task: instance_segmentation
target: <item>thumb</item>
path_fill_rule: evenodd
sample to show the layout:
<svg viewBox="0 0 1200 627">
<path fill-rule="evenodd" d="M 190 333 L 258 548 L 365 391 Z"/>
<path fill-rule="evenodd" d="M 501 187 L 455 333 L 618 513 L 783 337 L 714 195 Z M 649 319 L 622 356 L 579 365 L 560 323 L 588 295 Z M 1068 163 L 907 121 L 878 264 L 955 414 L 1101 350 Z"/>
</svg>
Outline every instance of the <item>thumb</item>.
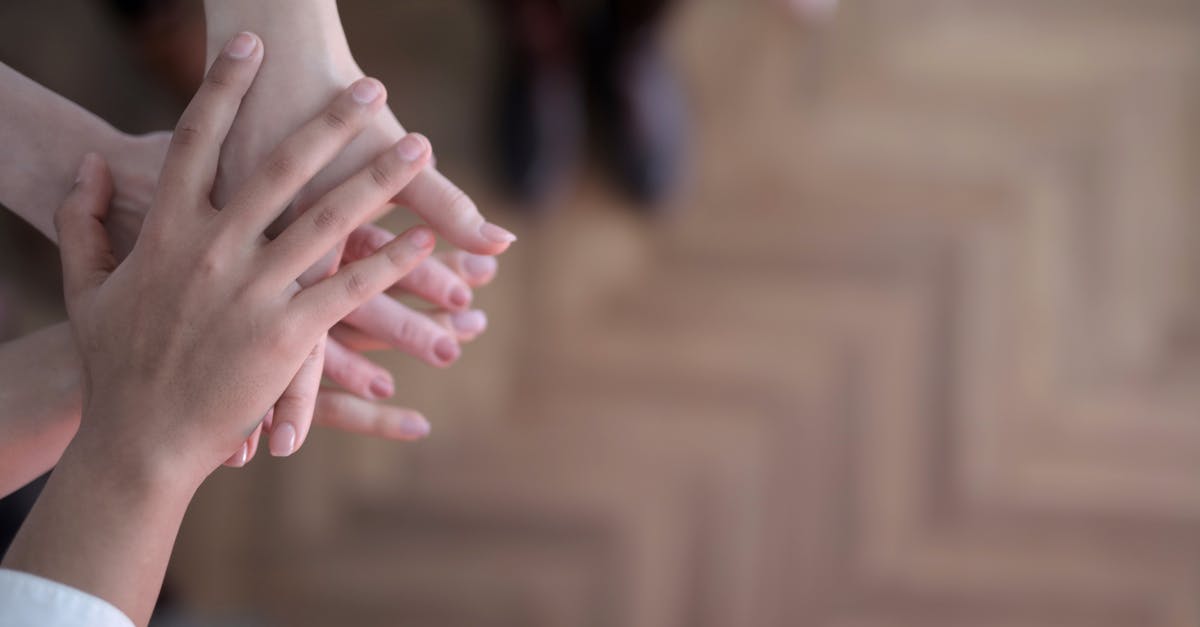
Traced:
<svg viewBox="0 0 1200 627">
<path fill-rule="evenodd" d="M 64 276 L 64 288 L 67 304 L 72 303 L 77 297 L 101 284 L 117 265 L 103 221 L 108 212 L 113 189 L 108 167 L 103 158 L 93 152 L 84 157 L 74 186 L 55 215 L 55 226 L 57 231 Z"/>
</svg>

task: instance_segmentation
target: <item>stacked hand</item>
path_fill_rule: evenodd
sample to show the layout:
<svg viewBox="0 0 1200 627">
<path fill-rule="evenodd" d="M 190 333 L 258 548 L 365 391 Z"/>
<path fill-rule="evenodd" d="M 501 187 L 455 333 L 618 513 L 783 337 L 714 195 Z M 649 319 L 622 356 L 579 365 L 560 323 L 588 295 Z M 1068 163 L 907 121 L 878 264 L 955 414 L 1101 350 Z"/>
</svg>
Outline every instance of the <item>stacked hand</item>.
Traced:
<svg viewBox="0 0 1200 627">
<path fill-rule="evenodd" d="M 58 216 L 69 310 L 84 365 L 84 420 L 76 439 L 81 448 L 121 446 L 132 459 L 153 464 L 166 460 L 200 478 L 247 443 L 274 406 L 305 372 L 327 330 L 418 268 L 432 251 L 434 235 L 422 226 L 396 239 L 374 227 L 359 232 L 348 252 L 354 261 L 304 289 L 294 281 L 329 250 L 334 248 L 421 173 L 430 156 L 426 140 L 410 134 L 325 195 L 272 242 L 259 236 L 314 174 L 341 151 L 384 106 L 383 86 L 364 78 L 338 96 L 324 112 L 285 139 L 218 212 L 210 201 L 221 145 L 261 60 L 262 46 L 248 34 L 232 42 L 179 122 L 138 241 L 120 266 L 103 227 L 112 191 L 108 169 L 97 156 L 86 158 L 77 186 Z M 439 262 L 426 265 L 424 289 L 437 282 L 429 276 L 462 280 Z M 297 410 L 311 414 L 316 395 L 300 401 L 313 403 Z M 408 277 L 410 289 L 422 289 L 422 283 Z"/>
<path fill-rule="evenodd" d="M 252 164 L 241 162 L 247 176 L 215 193 L 225 140 L 244 112 L 243 100 L 263 62 L 264 42 L 244 32 L 223 47 L 164 150 L 162 135 L 137 140 L 141 160 L 119 160 L 113 171 L 98 153 L 85 156 L 72 190 L 55 216 L 71 330 L 81 363 L 82 411 L 79 427 L 3 561 L 5 569 L 24 571 L 105 600 L 140 626 L 148 622 L 179 525 L 196 489 L 221 463 L 245 464 L 266 428 L 273 453 L 288 455 L 302 443 L 316 409 L 352 416 L 356 397 L 318 393 L 327 345 L 333 374 L 348 389 L 370 399 L 392 394 L 391 378 L 353 351 L 398 345 L 435 365 L 447 365 L 458 356 L 457 343 L 475 337 L 486 325 L 481 313 L 469 310 L 470 288 L 488 282 L 496 270 L 494 259 L 514 238 L 482 219 L 461 193 L 445 195 L 447 182 L 427 166 L 432 152 L 425 137 L 405 133 L 329 180 L 329 163 L 347 164 L 348 147 L 384 108 L 385 94 L 380 82 L 362 77 L 347 85 Z M 404 198 L 429 222 L 397 236 L 366 224 L 396 198 Z M 393 287 L 424 298 L 435 310 L 421 315 L 382 295 Z M 434 258 L 435 230 L 464 249 Z M 152 193 L 145 193 L 145 166 L 162 160 Z M 346 420 L 341 427 L 375 433 L 379 422 Z M 422 434 L 429 426 L 410 414 L 403 435 Z M 111 609 L 72 595 L 69 600 L 112 618 Z M 65 351 L 54 330 L 38 343 Z M 70 388 L 73 368 L 65 367 L 57 383 Z M 290 206 L 290 219 L 278 221 Z"/>
<path fill-rule="evenodd" d="M 390 398 L 396 389 L 390 373 L 362 356 L 360 351 L 389 348 L 411 354 L 438 368 L 452 364 L 460 356 L 460 344 L 474 339 L 487 328 L 484 312 L 470 309 L 474 288 L 487 284 L 496 276 L 495 253 L 502 252 L 514 238 L 506 231 L 485 221 L 469 198 L 431 166 L 426 168 L 390 201 L 405 203 L 460 249 L 428 258 L 395 285 L 393 292 L 415 295 L 433 307 L 430 311 L 418 311 L 384 294 L 376 297 L 347 316 L 318 346 L 266 420 L 272 454 L 287 455 L 298 449 L 307 436 L 314 406 L 328 413 L 316 415 L 316 422 L 362 432 L 365 425 L 392 424 L 385 432 L 392 437 L 417 438 L 428 432 L 428 422 L 417 412 L 369 404 L 318 386 L 321 373 L 365 402 Z M 218 203 L 230 197 L 241 176 L 268 159 L 269 151 L 288 131 L 319 112 L 327 95 L 363 76 L 344 47 L 326 51 L 308 46 L 330 62 L 304 64 L 305 59 L 287 55 L 288 63 L 277 63 L 270 72 L 264 69 L 243 101 L 222 151 L 212 196 Z M 151 197 L 150 183 L 171 138 L 166 133 L 126 139 L 124 157 L 114 170 L 117 192 L 107 224 L 117 258 L 123 259 L 135 242 Z M 286 224 L 385 147 L 406 136 L 394 115 L 385 110 L 379 113 L 341 154 L 298 190 L 276 224 Z M 362 258 L 390 239 L 390 232 L 365 224 L 298 278 L 301 285 L 309 285 L 345 263 Z M 229 459 L 229 465 L 243 465 L 257 453 L 257 432 Z M 329 68 L 326 72 L 311 72 L 313 66 Z M 291 95 L 281 102 L 278 93 Z"/>
</svg>

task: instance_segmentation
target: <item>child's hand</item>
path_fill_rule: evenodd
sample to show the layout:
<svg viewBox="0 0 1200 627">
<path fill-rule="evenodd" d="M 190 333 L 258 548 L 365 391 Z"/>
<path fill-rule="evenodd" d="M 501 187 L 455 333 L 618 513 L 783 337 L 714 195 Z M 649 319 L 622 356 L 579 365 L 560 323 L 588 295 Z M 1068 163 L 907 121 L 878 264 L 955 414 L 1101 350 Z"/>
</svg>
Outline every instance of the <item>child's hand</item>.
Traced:
<svg viewBox="0 0 1200 627">
<path fill-rule="evenodd" d="M 234 41 L 214 63 L 206 80 L 178 124 L 142 234 L 128 258 L 117 268 L 103 223 L 111 194 L 111 182 L 105 162 L 94 154 L 84 159 L 78 182 L 57 215 L 68 309 L 84 366 L 84 417 L 73 447 L 107 453 L 106 458 L 134 464 L 131 470 L 200 481 L 241 447 L 333 324 L 414 269 L 432 251 L 434 235 L 424 226 L 409 231 L 370 256 L 301 291 L 294 279 L 404 188 L 425 167 L 431 151 L 422 136 L 409 135 L 318 201 L 275 240 L 267 243 L 260 235 L 304 185 L 348 144 L 384 106 L 383 88 L 376 80 L 362 79 L 340 94 L 325 111 L 285 140 L 218 213 L 209 200 L 222 142 L 262 60 L 262 45 L 248 34 Z"/>
</svg>

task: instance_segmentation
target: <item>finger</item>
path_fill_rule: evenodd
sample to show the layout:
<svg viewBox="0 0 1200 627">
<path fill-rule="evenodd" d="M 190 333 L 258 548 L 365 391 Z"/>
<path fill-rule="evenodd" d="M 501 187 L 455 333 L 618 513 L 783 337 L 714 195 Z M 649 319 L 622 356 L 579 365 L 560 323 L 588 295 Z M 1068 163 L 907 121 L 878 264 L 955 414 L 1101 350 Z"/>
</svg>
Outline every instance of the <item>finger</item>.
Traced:
<svg viewBox="0 0 1200 627">
<path fill-rule="evenodd" d="M 261 435 L 267 424 L 267 419 L 259 423 L 251 434 L 242 443 L 237 451 L 223 463 L 224 466 L 234 468 L 241 468 L 248 464 L 253 458 L 257 451 Z M 271 414 L 269 410 L 267 416 L 268 420 Z"/>
<path fill-rule="evenodd" d="M 474 298 L 470 285 L 458 274 L 434 257 L 429 257 L 399 281 L 394 288 L 414 295 L 438 307 L 454 310 L 461 310 L 467 307 Z M 343 257 L 344 262 L 350 262 L 369 256 L 393 238 L 393 233 L 373 224 L 364 224 L 349 235 Z M 486 256 L 479 259 L 491 259 Z"/>
<path fill-rule="evenodd" d="M 468 310 L 470 311 L 456 312 L 440 311 L 430 314 L 430 318 L 441 326 L 454 334 L 458 342 L 463 343 L 475 340 L 486 330 L 488 322 L 486 314 L 481 310 Z"/>
<path fill-rule="evenodd" d="M 320 426 L 356 434 L 402 441 L 410 441 L 425 438 L 430 432 L 430 425 L 426 418 L 417 411 L 367 401 L 350 394 L 323 387 L 319 393 L 314 423 Z"/>
<path fill-rule="evenodd" d="M 63 268 L 65 297 L 69 306 L 85 293 L 100 285 L 117 265 L 103 221 L 108 212 L 113 190 L 111 177 L 106 163 L 98 154 L 90 153 L 84 157 L 79 170 L 76 183 L 54 216 Z"/>
<path fill-rule="evenodd" d="M 284 284 L 289 283 L 336 245 L 340 244 L 357 227 L 365 221 L 417 175 L 428 160 L 430 152 L 428 140 L 417 134 L 408 134 L 394 146 L 380 154 L 371 164 L 328 193 L 315 203 L 277 238 L 264 248 L 266 280 Z"/>
<path fill-rule="evenodd" d="M 253 82 L 263 59 L 263 47 L 257 36 L 244 32 L 232 38 L 213 62 L 197 92 L 180 118 L 171 137 L 171 144 L 160 175 L 158 192 L 169 198 L 207 198 L 214 184 L 221 146 L 233 123 L 243 98 Z M 185 203 L 172 202 L 155 204 L 168 212 L 192 208 Z"/>
<path fill-rule="evenodd" d="M 412 183 L 397 194 L 396 200 L 416 213 L 447 240 L 456 246 L 477 254 L 494 255 L 505 251 L 516 239 L 515 235 L 500 227 L 485 220 L 472 200 L 460 189 L 434 168 L 426 168 Z"/>
<path fill-rule="evenodd" d="M 367 334 L 345 323 L 339 323 L 329 331 L 330 337 L 335 338 L 341 346 L 355 353 L 389 350 L 391 346 L 385 341 Z M 376 298 L 387 298 L 381 295 Z"/>
<path fill-rule="evenodd" d="M 390 347 L 418 358 L 435 367 L 447 367 L 459 358 L 461 350 L 453 333 L 424 314 L 384 295 L 372 299 L 344 317 L 343 321 L 367 335 L 386 342 Z"/>
<path fill-rule="evenodd" d="M 275 405 L 273 421 L 268 444 L 271 455 L 277 457 L 286 457 L 291 455 L 302 446 L 310 428 L 323 368 L 325 349 L 325 339 L 323 335 L 301 366 Z"/>
<path fill-rule="evenodd" d="M 218 218 L 221 232 L 251 240 L 261 234 L 305 185 L 352 141 L 383 106 L 386 99 L 385 90 L 379 81 L 364 77 L 338 95 L 324 111 L 281 142 L 266 160 L 237 192 Z"/>
<path fill-rule="evenodd" d="M 431 253 L 434 243 L 434 236 L 427 227 L 415 227 L 398 237 L 371 256 L 344 266 L 334 275 L 299 292 L 291 300 L 292 315 L 299 317 L 299 324 L 318 329 L 328 329 L 351 312 L 392 285 L 415 267 Z"/>
<path fill-rule="evenodd" d="M 437 253 L 435 258 L 451 269 L 461 277 L 472 287 L 480 287 L 489 283 L 495 278 L 498 268 L 498 262 L 495 256 L 477 255 L 461 250 L 454 250 Z"/>
<path fill-rule="evenodd" d="M 264 427 L 261 423 L 260 424 L 246 441 L 248 450 L 246 460 L 246 464 L 253 460 L 258 450 L 261 437 Z"/>
<path fill-rule="evenodd" d="M 331 329 L 331 336 L 327 342 L 324 367 L 324 375 L 348 391 L 368 400 L 380 400 L 392 397 L 395 391 L 394 381 L 390 372 L 346 346 L 338 340 Z"/>
</svg>

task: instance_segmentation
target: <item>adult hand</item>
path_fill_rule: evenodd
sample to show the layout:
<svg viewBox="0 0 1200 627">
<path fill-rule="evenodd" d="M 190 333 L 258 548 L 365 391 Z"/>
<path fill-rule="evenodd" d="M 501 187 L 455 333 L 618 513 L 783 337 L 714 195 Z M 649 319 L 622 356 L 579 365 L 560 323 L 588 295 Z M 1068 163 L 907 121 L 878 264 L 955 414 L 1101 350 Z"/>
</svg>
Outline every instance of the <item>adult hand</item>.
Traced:
<svg viewBox="0 0 1200 627">
<path fill-rule="evenodd" d="M 294 279 L 413 179 L 430 158 L 427 141 L 410 135 L 325 196 L 273 242 L 259 235 L 310 177 L 343 149 L 384 105 L 384 92 L 379 82 L 364 78 L 338 96 L 325 112 L 288 137 L 218 213 L 210 199 L 221 144 L 262 59 L 262 47 L 253 36 L 243 35 L 213 64 L 207 79 L 178 124 L 143 231 L 128 258 L 118 267 L 103 226 L 111 195 L 111 180 L 104 162 L 92 154 L 84 162 L 78 183 L 58 216 L 67 303 L 84 368 L 84 418 L 75 441 L 82 450 L 106 451 L 116 444 L 137 468 L 165 469 L 198 482 L 234 452 L 254 432 L 332 325 L 416 267 L 432 250 L 433 234 L 421 226 L 304 290 Z"/>
</svg>

